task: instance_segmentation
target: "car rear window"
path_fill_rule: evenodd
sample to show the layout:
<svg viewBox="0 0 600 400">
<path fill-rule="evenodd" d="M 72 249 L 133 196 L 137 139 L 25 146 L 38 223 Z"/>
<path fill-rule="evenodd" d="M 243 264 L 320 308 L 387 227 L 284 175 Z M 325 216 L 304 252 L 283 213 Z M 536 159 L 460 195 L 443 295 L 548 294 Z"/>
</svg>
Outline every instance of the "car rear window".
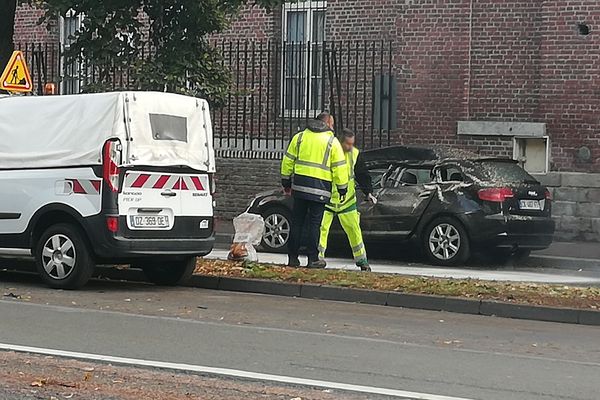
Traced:
<svg viewBox="0 0 600 400">
<path fill-rule="evenodd" d="M 534 178 L 516 163 L 499 161 L 480 161 L 475 163 L 473 171 L 469 171 L 471 175 L 484 181 L 506 183 L 537 183 L 537 180 Z"/>
</svg>

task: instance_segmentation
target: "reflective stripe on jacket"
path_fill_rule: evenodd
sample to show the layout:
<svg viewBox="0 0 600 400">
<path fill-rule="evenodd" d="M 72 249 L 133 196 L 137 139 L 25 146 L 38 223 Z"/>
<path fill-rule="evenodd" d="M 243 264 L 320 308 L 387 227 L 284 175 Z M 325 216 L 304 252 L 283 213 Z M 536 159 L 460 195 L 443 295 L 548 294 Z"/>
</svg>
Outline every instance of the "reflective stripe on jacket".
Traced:
<svg viewBox="0 0 600 400">
<path fill-rule="evenodd" d="M 327 206 L 331 211 L 340 212 L 356 204 L 357 201 L 356 196 L 355 168 L 356 162 L 360 153 L 358 149 L 354 147 L 352 151 L 345 153 L 345 157 L 347 165 L 348 177 L 348 187 L 344 202 L 340 202 L 340 193 L 334 188 L 332 191 L 332 198 Z"/>
<path fill-rule="evenodd" d="M 311 121 L 308 128 L 293 137 L 283 158 L 281 168 L 282 182 L 284 186 L 292 188 L 294 196 L 324 203 L 329 202 L 333 188 L 344 193 L 348 187 L 348 172 L 343 150 L 338 140 L 327 126 L 319 121 Z"/>
</svg>

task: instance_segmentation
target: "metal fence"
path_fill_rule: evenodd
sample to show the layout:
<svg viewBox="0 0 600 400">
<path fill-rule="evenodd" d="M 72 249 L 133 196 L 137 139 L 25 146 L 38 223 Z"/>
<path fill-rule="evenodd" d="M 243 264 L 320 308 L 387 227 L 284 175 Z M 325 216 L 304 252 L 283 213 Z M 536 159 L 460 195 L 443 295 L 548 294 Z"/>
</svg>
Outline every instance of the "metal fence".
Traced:
<svg viewBox="0 0 600 400">
<path fill-rule="evenodd" d="M 390 144 L 389 132 L 396 127 L 397 94 L 394 63 L 394 50 L 392 43 L 383 41 L 324 42 L 224 41 L 212 43 L 221 54 L 223 66 L 231 71 L 232 81 L 225 106 L 213 109 L 213 123 L 216 149 L 282 151 L 293 134 L 304 128 L 308 119 L 326 110 L 336 117 L 337 129 L 349 128 L 356 132 L 359 145 L 364 148 L 378 147 Z M 139 89 L 127 69 L 101 67 L 104 75 L 100 77 L 97 66 L 83 62 L 66 63 L 60 46 L 49 44 L 17 44 L 16 48 L 23 51 L 31 70 L 35 92 L 41 95 L 46 82 L 57 83 L 60 94 L 78 93 L 102 80 L 110 79 L 112 89 Z"/>
<path fill-rule="evenodd" d="M 389 130 L 396 128 L 396 84 L 393 61 L 394 50 L 391 43 L 382 41 L 304 43 L 286 42 L 222 42 L 217 45 L 223 56 L 223 64 L 233 72 L 233 84 L 225 107 L 214 111 L 216 147 L 246 150 L 283 150 L 292 135 L 304 128 L 307 120 L 326 110 L 335 115 L 338 129 L 349 128 L 356 132 L 359 143 L 362 147 L 378 147 L 389 144 Z"/>
</svg>

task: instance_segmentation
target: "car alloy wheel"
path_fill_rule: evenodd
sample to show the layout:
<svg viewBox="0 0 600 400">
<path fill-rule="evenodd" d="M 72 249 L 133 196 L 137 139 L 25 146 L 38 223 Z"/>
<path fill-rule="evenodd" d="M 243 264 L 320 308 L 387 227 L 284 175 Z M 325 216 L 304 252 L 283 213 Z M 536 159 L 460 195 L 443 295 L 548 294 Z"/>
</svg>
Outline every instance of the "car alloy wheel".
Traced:
<svg viewBox="0 0 600 400">
<path fill-rule="evenodd" d="M 290 230 L 290 224 L 288 220 L 284 215 L 277 213 L 272 213 L 265 218 L 265 232 L 263 236 L 263 239 L 266 244 L 273 249 L 279 249 L 285 246 L 289 240 Z"/>
<path fill-rule="evenodd" d="M 429 247 L 432 254 L 438 259 L 442 261 L 448 261 L 454 259 L 460 250 L 461 242 L 461 237 L 459 232 L 453 225 L 446 223 L 440 223 L 431 232 L 429 238 Z"/>
<path fill-rule="evenodd" d="M 58 280 L 64 280 L 72 273 L 76 264 L 76 258 L 77 256 L 73 242 L 67 236 L 60 234 L 56 234 L 48 238 L 43 247 L 42 254 L 42 262 L 45 270 L 50 278 Z"/>
</svg>

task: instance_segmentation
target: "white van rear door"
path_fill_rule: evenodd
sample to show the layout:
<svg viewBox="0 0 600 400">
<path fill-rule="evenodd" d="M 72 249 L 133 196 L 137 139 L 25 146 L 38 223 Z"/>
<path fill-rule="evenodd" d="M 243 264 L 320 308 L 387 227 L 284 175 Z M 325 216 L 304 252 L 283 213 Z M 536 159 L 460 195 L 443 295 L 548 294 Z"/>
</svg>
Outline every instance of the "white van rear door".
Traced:
<svg viewBox="0 0 600 400">
<path fill-rule="evenodd" d="M 182 198 L 180 189 L 181 179 L 180 175 L 167 173 L 140 171 L 126 171 L 124 181 L 123 188 L 118 200 L 119 208 L 119 214 L 126 217 L 128 228 L 133 231 L 138 230 L 172 230 L 177 217 L 182 215 Z"/>
<path fill-rule="evenodd" d="M 182 210 L 182 215 L 188 216 L 213 217 L 213 202 L 210 190 L 208 174 L 182 174 L 180 187 Z M 200 225 L 204 224 L 207 226 L 200 226 L 201 230 L 208 228 L 209 220 L 201 220 Z"/>
</svg>

